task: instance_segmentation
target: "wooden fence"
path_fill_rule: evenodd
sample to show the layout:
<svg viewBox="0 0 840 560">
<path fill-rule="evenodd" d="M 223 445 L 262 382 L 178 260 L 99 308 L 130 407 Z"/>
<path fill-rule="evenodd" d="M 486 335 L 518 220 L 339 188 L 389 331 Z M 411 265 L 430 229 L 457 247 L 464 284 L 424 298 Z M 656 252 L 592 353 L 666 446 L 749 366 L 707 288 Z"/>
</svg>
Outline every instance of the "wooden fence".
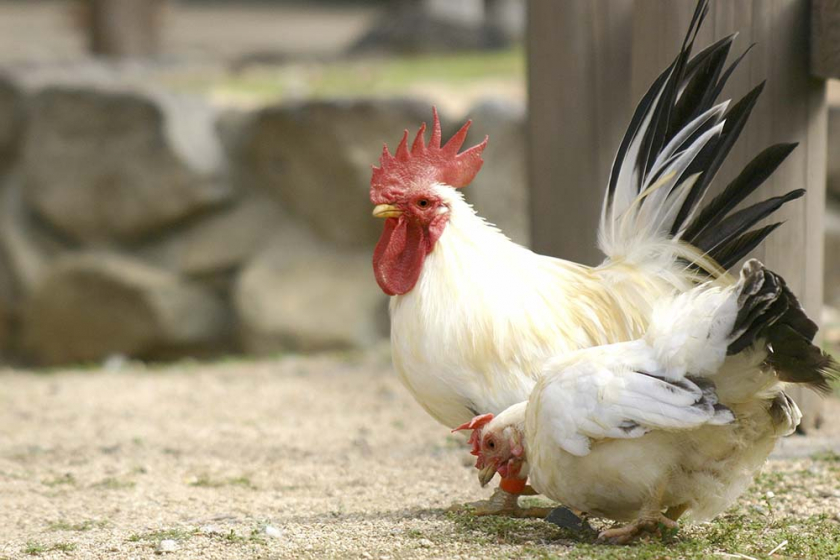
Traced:
<svg viewBox="0 0 840 560">
<path fill-rule="evenodd" d="M 595 247 L 595 227 L 610 164 L 636 103 L 656 76 L 675 58 L 695 7 L 696 0 L 530 0 L 528 34 L 530 175 L 532 198 L 532 237 L 535 250 L 591 264 L 601 259 Z M 775 142 L 800 142 L 799 146 L 755 196 L 766 197 L 802 187 L 809 191 L 805 199 L 786 205 L 778 214 L 787 223 L 757 250 L 754 255 L 785 277 L 812 317 L 820 317 L 823 289 L 823 220 L 825 201 L 827 114 L 825 78 L 840 75 L 840 0 L 712 0 L 709 14 L 697 40 L 697 49 L 733 32 L 739 32 L 731 57 L 756 44 L 724 89 L 723 98 L 738 98 L 766 78 L 767 84 L 747 126 L 710 190 L 713 197 L 758 151 Z M 806 414 L 805 429 L 820 421 L 820 400 L 807 391 L 794 394 Z"/>
</svg>

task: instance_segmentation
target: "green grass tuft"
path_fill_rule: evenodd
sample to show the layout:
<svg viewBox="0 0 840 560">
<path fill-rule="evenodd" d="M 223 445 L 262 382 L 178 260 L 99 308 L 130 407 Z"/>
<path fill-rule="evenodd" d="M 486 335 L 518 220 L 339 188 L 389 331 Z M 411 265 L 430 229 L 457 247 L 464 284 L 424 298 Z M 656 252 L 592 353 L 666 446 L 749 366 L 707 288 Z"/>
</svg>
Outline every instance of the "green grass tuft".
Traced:
<svg viewBox="0 0 840 560">
<path fill-rule="evenodd" d="M 49 546 L 29 541 L 23 549 L 23 553 L 32 556 L 39 556 L 44 553 L 51 552 L 71 552 L 75 550 L 77 546 L 75 543 L 60 542 Z"/>
<path fill-rule="evenodd" d="M 38 543 L 32 542 L 28 542 L 23 549 L 23 553 L 29 555 L 33 556 L 37 556 L 47 551 L 47 547 Z"/>
<path fill-rule="evenodd" d="M 840 454 L 832 450 L 828 450 L 815 453 L 811 456 L 812 460 L 819 462 L 840 463 Z"/>
<path fill-rule="evenodd" d="M 216 479 L 212 478 L 207 475 L 202 475 L 193 480 L 188 483 L 190 486 L 204 488 L 218 488 L 226 486 L 237 486 L 249 489 L 256 489 L 256 487 L 249 478 L 245 476 L 231 477 L 223 479 Z"/>
<path fill-rule="evenodd" d="M 542 559 L 565 558 L 576 560 L 682 560 L 736 558 L 738 554 L 763 560 L 770 558 L 769 553 L 784 542 L 782 548 L 774 553 L 773 558 L 816 559 L 840 558 L 840 520 L 827 514 L 800 517 L 742 513 L 743 507 L 738 512 L 721 515 L 708 524 L 685 526 L 676 531 L 669 531 L 662 537 L 650 536 L 628 546 L 615 546 L 596 542 L 596 535 L 590 532 L 577 532 L 559 528 L 540 520 L 529 520 L 498 517 L 477 517 L 468 513 L 447 513 L 446 517 L 452 523 L 455 537 L 469 543 L 487 547 L 488 557 L 506 557 L 510 554 L 493 548 L 498 545 L 521 546 L 517 557 Z M 606 520 L 590 520 L 600 531 L 610 525 Z M 424 537 L 419 531 L 408 536 Z"/>
<path fill-rule="evenodd" d="M 156 542 L 166 540 L 185 541 L 198 534 L 197 529 L 193 529 L 173 528 L 175 529 L 158 530 L 145 533 L 135 533 L 128 537 L 128 542 Z"/>
<path fill-rule="evenodd" d="M 78 523 L 74 523 L 63 520 L 53 522 L 49 523 L 48 528 L 51 531 L 63 531 L 84 532 L 96 528 L 101 528 L 107 526 L 108 522 L 104 521 L 85 520 L 85 521 Z"/>
<path fill-rule="evenodd" d="M 115 477 L 106 477 L 106 478 L 98 482 L 93 485 L 94 488 L 110 490 L 117 490 L 134 488 L 137 484 L 133 481 L 120 479 Z"/>
<path fill-rule="evenodd" d="M 65 474 L 50 479 L 46 479 L 41 482 L 46 486 L 51 487 L 63 486 L 66 485 L 70 486 L 74 486 L 78 483 L 72 473 L 65 473 Z"/>
</svg>

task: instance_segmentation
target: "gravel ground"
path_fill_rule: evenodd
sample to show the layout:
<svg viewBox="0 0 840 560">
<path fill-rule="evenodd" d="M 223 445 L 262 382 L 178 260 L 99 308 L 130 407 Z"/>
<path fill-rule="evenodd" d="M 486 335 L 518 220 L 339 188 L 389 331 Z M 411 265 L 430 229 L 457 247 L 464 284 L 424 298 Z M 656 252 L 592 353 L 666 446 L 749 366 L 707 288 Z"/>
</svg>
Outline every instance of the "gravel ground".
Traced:
<svg viewBox="0 0 840 560">
<path fill-rule="evenodd" d="M 0 558 L 152 558 L 161 553 L 174 558 L 482 558 L 565 553 L 574 546 L 567 540 L 544 541 L 538 521 L 529 523 L 520 535 L 488 536 L 443 511 L 448 505 L 484 497 L 462 442 L 427 417 L 391 374 L 386 351 L 364 355 L 289 357 L 268 361 L 231 361 L 212 364 L 183 363 L 161 368 L 145 368 L 140 365 L 43 373 L 5 371 L 0 377 Z M 783 510 L 794 513 L 839 515 L 840 495 L 834 480 L 816 477 L 808 493 L 779 493 Z M 796 456 L 840 443 L 836 429 L 799 440 Z M 770 471 L 784 473 L 818 468 L 819 460 L 786 458 L 771 461 Z M 837 401 L 830 403 L 835 418 L 840 417 Z"/>
</svg>

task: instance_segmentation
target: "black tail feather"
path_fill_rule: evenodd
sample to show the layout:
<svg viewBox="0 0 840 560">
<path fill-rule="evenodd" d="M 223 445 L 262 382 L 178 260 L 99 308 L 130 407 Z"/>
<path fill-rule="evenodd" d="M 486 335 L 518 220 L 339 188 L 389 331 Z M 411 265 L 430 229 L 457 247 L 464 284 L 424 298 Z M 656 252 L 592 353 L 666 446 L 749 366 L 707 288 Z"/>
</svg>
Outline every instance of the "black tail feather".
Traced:
<svg viewBox="0 0 840 560">
<path fill-rule="evenodd" d="M 654 82 L 639 104 L 619 148 L 611 172 L 605 200 L 602 227 L 609 220 L 614 224 L 632 208 L 630 201 L 661 180 L 667 185 L 667 196 L 643 197 L 636 208 L 649 204 L 671 204 L 676 200 L 680 201 L 678 208 L 663 215 L 674 221 L 656 224 L 657 231 L 695 246 L 725 269 L 732 267 L 781 224 L 777 223 L 761 227 L 759 223 L 786 202 L 802 195 L 803 191 L 795 190 L 782 197 L 772 198 L 731 214 L 766 180 L 794 149 L 795 144 L 777 144 L 759 153 L 724 190 L 704 208 L 702 202 L 714 178 L 739 138 L 764 88 L 764 81 L 723 112 L 723 107 L 712 111 L 727 81 L 752 47 L 748 48 L 727 66 L 726 62 L 736 35 L 724 37 L 691 57 L 691 51 L 701 25 L 709 10 L 709 0 L 699 0 L 679 53 L 671 64 Z M 703 114 L 709 115 L 703 122 L 696 120 Z M 688 264 L 700 272 L 700 265 Z M 604 229 L 612 234 L 615 229 Z"/>
<path fill-rule="evenodd" d="M 755 157 L 729 185 L 707 205 L 683 232 L 682 239 L 692 244 L 699 234 L 708 229 L 716 226 L 726 215 L 751 194 L 765 181 L 786 158 L 798 144 L 794 143 L 782 143 L 768 147 Z"/>
<path fill-rule="evenodd" d="M 726 113 L 723 132 L 715 142 L 710 142 L 705 151 L 693 161 L 686 174 L 690 176 L 696 173 L 701 173 L 700 177 L 692 187 L 675 220 L 671 230 L 671 235 L 676 235 L 681 229 L 705 194 L 711 182 L 740 135 L 764 87 L 764 81 L 747 94 Z"/>
<path fill-rule="evenodd" d="M 738 237 L 751 227 L 770 215 L 787 202 L 799 198 L 805 194 L 804 189 L 798 189 L 781 196 L 773 197 L 745 208 L 720 221 L 714 228 L 707 229 L 691 242 L 696 246 L 708 254 L 724 243 Z"/>
<path fill-rule="evenodd" d="M 777 222 L 746 233 L 737 238 L 730 240 L 716 248 L 709 254 L 724 270 L 728 270 L 734 266 L 750 252 L 758 246 L 762 241 L 780 226 L 783 222 Z"/>
<path fill-rule="evenodd" d="M 682 83 L 682 92 L 674 105 L 672 122 L 668 134 L 669 139 L 674 137 L 684 125 L 712 107 L 717 97 L 710 95 L 718 81 L 732 44 L 737 35 L 733 34 L 706 48 L 690 60 L 686 66 Z"/>
</svg>

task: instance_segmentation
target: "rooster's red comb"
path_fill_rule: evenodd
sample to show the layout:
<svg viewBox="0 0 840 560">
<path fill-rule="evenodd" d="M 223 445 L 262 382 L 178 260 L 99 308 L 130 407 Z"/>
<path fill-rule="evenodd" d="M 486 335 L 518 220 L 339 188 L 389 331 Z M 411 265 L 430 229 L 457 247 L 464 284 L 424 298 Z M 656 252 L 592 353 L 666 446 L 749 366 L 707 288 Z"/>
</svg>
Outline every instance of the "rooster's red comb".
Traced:
<svg viewBox="0 0 840 560">
<path fill-rule="evenodd" d="M 481 155 L 487 143 L 487 137 L 479 144 L 470 148 L 459 154 L 458 151 L 464 142 L 472 121 L 467 121 L 464 126 L 441 148 L 441 127 L 437 109 L 433 108 L 433 126 L 430 141 L 426 145 L 424 136 L 427 124 L 422 124 L 409 150 L 407 129 L 394 155 L 384 146 L 379 168 L 374 166 L 371 182 L 371 199 L 374 204 L 389 203 L 413 186 L 424 186 L 432 182 L 436 182 L 459 188 L 468 185 L 479 171 L 483 163 Z"/>
</svg>

